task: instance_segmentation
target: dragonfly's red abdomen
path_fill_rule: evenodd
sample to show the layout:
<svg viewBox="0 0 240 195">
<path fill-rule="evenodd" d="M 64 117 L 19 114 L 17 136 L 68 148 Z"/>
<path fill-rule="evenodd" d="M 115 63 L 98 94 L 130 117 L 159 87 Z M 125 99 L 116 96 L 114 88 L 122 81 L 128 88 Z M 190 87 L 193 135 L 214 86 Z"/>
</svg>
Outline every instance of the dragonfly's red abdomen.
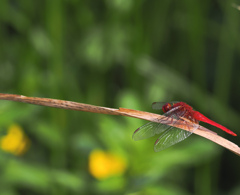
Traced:
<svg viewBox="0 0 240 195">
<path fill-rule="evenodd" d="M 236 134 L 230 130 L 223 126 L 211 120 L 199 112 L 197 111 L 193 111 L 193 115 L 195 119 L 209 124 L 219 128 L 228 133 L 234 136 L 237 136 L 237 134 Z"/>
</svg>

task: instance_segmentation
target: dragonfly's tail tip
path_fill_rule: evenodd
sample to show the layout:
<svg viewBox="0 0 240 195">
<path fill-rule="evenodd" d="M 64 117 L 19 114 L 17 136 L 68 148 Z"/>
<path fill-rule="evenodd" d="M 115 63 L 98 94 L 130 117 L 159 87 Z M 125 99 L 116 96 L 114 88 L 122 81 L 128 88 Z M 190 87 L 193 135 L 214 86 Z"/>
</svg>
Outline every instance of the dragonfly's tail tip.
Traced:
<svg viewBox="0 0 240 195">
<path fill-rule="evenodd" d="M 233 132 L 229 132 L 229 134 L 231 134 L 232 136 L 236 136 L 238 135 Z"/>
</svg>

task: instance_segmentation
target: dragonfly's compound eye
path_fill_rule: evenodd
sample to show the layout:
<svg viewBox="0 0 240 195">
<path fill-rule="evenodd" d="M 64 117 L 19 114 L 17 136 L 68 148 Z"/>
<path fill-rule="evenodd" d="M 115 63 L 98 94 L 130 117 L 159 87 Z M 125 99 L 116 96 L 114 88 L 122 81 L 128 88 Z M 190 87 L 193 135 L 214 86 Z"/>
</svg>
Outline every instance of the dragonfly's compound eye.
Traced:
<svg viewBox="0 0 240 195">
<path fill-rule="evenodd" d="M 170 103 L 166 103 L 162 108 L 162 109 L 164 113 L 170 110 L 171 108 L 171 104 Z"/>
</svg>

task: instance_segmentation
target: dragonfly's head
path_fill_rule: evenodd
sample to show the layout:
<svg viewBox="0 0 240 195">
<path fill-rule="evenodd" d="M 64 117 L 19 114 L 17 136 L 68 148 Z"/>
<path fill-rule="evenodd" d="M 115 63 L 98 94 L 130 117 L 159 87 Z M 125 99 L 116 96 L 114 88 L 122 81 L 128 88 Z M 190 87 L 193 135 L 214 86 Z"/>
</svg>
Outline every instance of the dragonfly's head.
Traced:
<svg viewBox="0 0 240 195">
<path fill-rule="evenodd" d="M 172 107 L 173 106 L 169 103 L 166 103 L 166 104 L 162 106 L 162 109 L 164 113 L 165 113 L 171 109 Z"/>
</svg>

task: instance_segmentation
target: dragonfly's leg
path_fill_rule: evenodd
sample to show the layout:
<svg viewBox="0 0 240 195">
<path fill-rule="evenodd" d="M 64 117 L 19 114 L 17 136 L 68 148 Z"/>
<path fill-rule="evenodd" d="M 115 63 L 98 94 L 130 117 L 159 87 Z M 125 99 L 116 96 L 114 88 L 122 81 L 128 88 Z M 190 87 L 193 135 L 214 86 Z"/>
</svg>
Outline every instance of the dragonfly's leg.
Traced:
<svg viewBox="0 0 240 195">
<path fill-rule="evenodd" d="M 165 118 L 167 119 L 162 119 L 158 121 L 158 123 L 169 124 L 168 120 L 169 122 L 169 118 Z"/>
<path fill-rule="evenodd" d="M 166 119 L 162 119 L 159 121 L 168 121 L 168 120 L 167 116 Z"/>
<path fill-rule="evenodd" d="M 191 131 L 191 130 L 187 122 L 185 120 L 184 122 L 186 125 L 189 131 L 190 133 Z"/>
<path fill-rule="evenodd" d="M 161 123 L 166 124 L 172 124 L 173 122 L 173 117 L 169 117 L 168 119 L 161 120 L 160 124 Z"/>
<path fill-rule="evenodd" d="M 190 122 L 183 120 L 183 121 L 186 125 L 189 132 L 193 132 L 196 128 L 197 123 L 196 122 L 194 119 L 192 122 Z"/>
</svg>

